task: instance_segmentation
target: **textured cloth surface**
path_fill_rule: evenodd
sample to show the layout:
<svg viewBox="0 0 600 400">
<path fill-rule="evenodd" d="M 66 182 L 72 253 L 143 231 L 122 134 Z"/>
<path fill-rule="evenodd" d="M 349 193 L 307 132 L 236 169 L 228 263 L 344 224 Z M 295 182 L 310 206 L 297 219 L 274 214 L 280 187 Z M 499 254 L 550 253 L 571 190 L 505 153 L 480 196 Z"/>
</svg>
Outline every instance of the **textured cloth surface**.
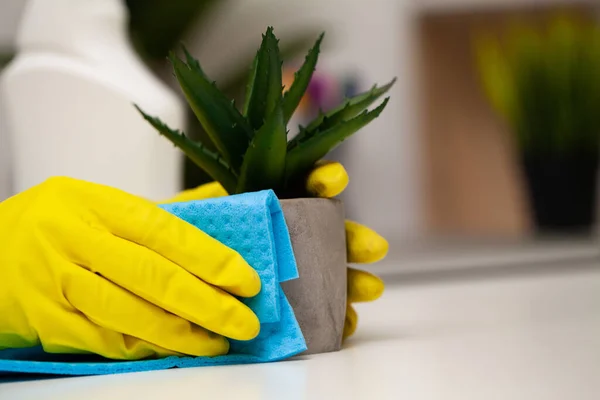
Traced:
<svg viewBox="0 0 600 400">
<path fill-rule="evenodd" d="M 206 200 L 162 205 L 164 209 L 194 225 L 221 242 L 239 252 L 250 265 L 257 270 L 262 282 L 261 293 L 250 299 L 242 299 L 257 315 L 261 323 L 261 331 L 257 338 L 250 341 L 231 341 L 229 354 L 216 357 L 170 357 L 156 360 L 116 361 L 88 355 L 65 355 L 44 353 L 41 348 L 0 350 L 0 373 L 15 373 L 77 375 L 109 374 L 140 371 L 213 365 L 242 364 L 277 361 L 291 357 L 306 350 L 306 343 L 291 307 L 279 283 L 299 277 L 285 220 L 278 200 L 271 190 Z"/>
</svg>

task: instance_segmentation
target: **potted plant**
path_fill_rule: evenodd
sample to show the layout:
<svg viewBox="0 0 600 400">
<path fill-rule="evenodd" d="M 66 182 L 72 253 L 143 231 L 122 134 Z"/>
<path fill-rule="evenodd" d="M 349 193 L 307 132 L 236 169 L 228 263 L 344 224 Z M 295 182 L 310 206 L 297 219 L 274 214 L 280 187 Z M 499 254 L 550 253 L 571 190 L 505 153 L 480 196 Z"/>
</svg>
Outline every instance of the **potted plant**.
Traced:
<svg viewBox="0 0 600 400">
<path fill-rule="evenodd" d="M 492 106 L 504 119 L 514 132 L 537 231 L 542 234 L 554 234 L 589 233 L 595 223 L 597 174 L 600 131 L 600 30 L 595 23 L 560 17 L 553 20 L 547 29 L 537 31 L 533 28 L 515 27 L 507 40 L 501 42 L 487 37 L 481 38 L 477 48 L 478 64 L 483 88 Z"/>
<path fill-rule="evenodd" d="M 179 148 L 196 164 L 222 185 L 229 195 L 270 189 L 274 191 L 281 201 L 299 271 L 300 278 L 291 282 L 286 282 L 283 288 L 293 308 L 308 345 L 308 353 L 314 353 L 338 350 L 341 346 L 346 306 L 346 248 L 343 203 L 336 199 L 312 199 L 305 193 L 305 178 L 316 163 L 348 137 L 378 117 L 387 105 L 388 98 L 370 112 L 366 109 L 391 88 L 394 81 L 348 99 L 330 111 L 320 114 L 289 141 L 287 124 L 306 91 L 317 62 L 323 35 L 318 38 L 295 75 L 294 81 L 287 90 L 282 87 L 282 62 L 277 38 L 270 26 L 262 37 L 262 42 L 250 69 L 244 103 L 240 111 L 206 75 L 197 60 L 184 48 L 185 62 L 170 52 L 169 59 L 187 102 L 217 150 L 213 152 L 207 148 L 207 144 L 195 141 L 138 108 L 144 118 L 161 134 Z"/>
</svg>

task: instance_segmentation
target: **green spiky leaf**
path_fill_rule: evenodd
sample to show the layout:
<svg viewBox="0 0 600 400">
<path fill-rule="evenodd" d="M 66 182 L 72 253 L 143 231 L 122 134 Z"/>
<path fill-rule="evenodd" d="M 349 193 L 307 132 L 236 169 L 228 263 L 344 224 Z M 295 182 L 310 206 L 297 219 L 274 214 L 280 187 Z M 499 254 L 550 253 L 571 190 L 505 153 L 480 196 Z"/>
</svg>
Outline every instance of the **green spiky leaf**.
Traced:
<svg viewBox="0 0 600 400">
<path fill-rule="evenodd" d="M 254 85 L 256 78 L 256 74 L 259 54 L 258 51 L 253 60 L 247 84 L 246 86 L 245 99 L 243 110 L 243 115 L 248 118 L 248 113 L 250 105 L 251 100 L 253 96 L 254 89 Z"/>
<path fill-rule="evenodd" d="M 323 32 L 317 40 L 314 45 L 309 51 L 302 66 L 295 74 L 294 80 L 289 90 L 285 93 L 284 98 L 283 109 L 284 119 L 287 124 L 301 101 L 309 85 L 319 57 L 321 43 L 325 34 Z"/>
<path fill-rule="evenodd" d="M 305 49 L 311 46 L 314 42 L 314 36 L 319 34 L 312 29 L 309 29 L 303 32 L 299 32 L 297 36 L 290 37 L 286 42 L 281 42 L 279 47 L 282 60 L 292 59 L 298 55 L 304 53 Z M 227 77 L 223 81 L 219 82 L 219 86 L 224 93 L 238 93 L 240 88 L 244 88 L 247 86 L 249 79 L 248 68 L 241 68 L 233 71 L 232 74 Z M 253 54 L 248 60 L 243 62 L 242 64 L 251 66 L 256 54 Z"/>
<path fill-rule="evenodd" d="M 297 146 L 288 153 L 286 164 L 286 179 L 293 179 L 300 175 L 304 175 L 307 171 L 313 167 L 315 163 L 336 147 L 343 141 L 356 132 L 378 117 L 385 108 L 389 100 L 388 96 L 380 106 L 371 111 L 366 111 L 350 120 L 339 123 L 324 131 L 318 133 L 299 142 Z"/>
<path fill-rule="evenodd" d="M 225 190 L 229 193 L 233 193 L 237 185 L 237 178 L 234 171 L 226 161 L 219 155 L 207 149 L 203 144 L 193 141 L 184 135 L 182 132 L 171 129 L 159 119 L 148 115 L 135 105 L 136 109 L 140 112 L 144 119 L 150 123 L 157 131 L 185 153 L 194 163 L 204 170 L 214 179 L 221 183 Z"/>
<path fill-rule="evenodd" d="M 172 53 L 169 57 L 174 69 L 175 75 L 192 110 L 223 158 L 236 170 L 240 168 L 252 132 L 245 119 L 217 87 L 207 79 L 196 60 L 190 57 L 190 65 L 185 63 Z"/>
<path fill-rule="evenodd" d="M 249 84 L 252 89 L 247 102 L 247 117 L 252 128 L 256 131 L 262 126 L 266 119 L 273 111 L 280 100 L 282 95 L 282 63 L 279 50 L 278 40 L 273 33 L 273 28 L 269 27 L 264 35 L 257 57 L 253 83 Z"/>
<path fill-rule="evenodd" d="M 197 59 L 194 58 L 184 45 L 182 45 L 182 49 L 186 58 L 186 61 L 189 67 L 195 72 L 200 74 L 207 80 L 209 79 L 208 78 L 202 69 Z"/>
<path fill-rule="evenodd" d="M 292 150 L 300 143 L 320 132 L 325 131 L 341 122 L 354 117 L 364 111 L 373 103 L 390 89 L 394 84 L 397 78 L 395 78 L 387 84 L 380 87 L 374 86 L 371 90 L 357 95 L 347 100 L 341 105 L 326 113 L 322 113 L 316 118 L 306 127 L 301 129 L 299 134 L 288 143 L 288 150 Z"/>
<path fill-rule="evenodd" d="M 287 135 L 286 128 L 283 117 L 282 105 L 280 100 L 276 105 L 274 110 L 256 134 L 250 144 L 244 160 L 238 185 L 237 193 L 270 189 L 276 190 L 280 188 L 283 182 L 285 170 Z"/>
</svg>

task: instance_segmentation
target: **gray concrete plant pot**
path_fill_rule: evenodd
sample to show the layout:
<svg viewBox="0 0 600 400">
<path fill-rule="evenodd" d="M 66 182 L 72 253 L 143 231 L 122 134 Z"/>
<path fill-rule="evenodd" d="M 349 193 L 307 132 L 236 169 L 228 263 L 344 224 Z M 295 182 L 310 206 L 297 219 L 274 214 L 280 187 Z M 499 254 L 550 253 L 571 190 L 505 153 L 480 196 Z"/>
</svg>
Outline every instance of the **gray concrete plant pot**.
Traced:
<svg viewBox="0 0 600 400">
<path fill-rule="evenodd" d="M 285 219 L 290 233 L 292 245 L 299 272 L 299 278 L 282 284 L 283 289 L 290 302 L 305 338 L 308 349 L 302 355 L 337 351 L 341 349 L 346 309 L 347 287 L 347 259 L 344 206 L 341 201 L 334 199 L 315 199 L 301 198 L 281 201 Z"/>
</svg>

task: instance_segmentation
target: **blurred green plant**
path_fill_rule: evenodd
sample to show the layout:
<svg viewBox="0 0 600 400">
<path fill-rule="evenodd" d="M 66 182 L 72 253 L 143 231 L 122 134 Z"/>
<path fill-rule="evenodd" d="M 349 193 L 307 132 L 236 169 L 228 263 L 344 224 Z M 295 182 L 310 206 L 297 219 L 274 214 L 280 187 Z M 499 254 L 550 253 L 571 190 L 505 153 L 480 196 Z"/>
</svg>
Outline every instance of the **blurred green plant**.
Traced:
<svg viewBox="0 0 600 400">
<path fill-rule="evenodd" d="M 517 154 L 528 194 L 536 230 L 540 234 L 578 234 L 591 235 L 596 218 L 596 195 L 600 137 L 600 29 L 594 20 L 572 15 L 554 16 L 542 29 L 525 24 L 513 25 L 505 38 L 493 38 L 489 35 L 478 37 L 476 44 L 477 65 L 483 90 L 493 108 L 507 123 L 515 135 L 518 148 Z"/>
<path fill-rule="evenodd" d="M 251 66 L 246 85 L 245 98 L 241 112 L 204 72 L 199 62 L 184 48 L 185 62 L 181 60 L 173 53 L 169 56 L 176 77 L 191 109 L 207 133 L 217 151 L 208 150 L 205 142 L 192 140 L 180 131 L 172 129 L 155 117 L 148 115 L 138 108 L 143 117 L 161 134 L 182 150 L 190 159 L 217 181 L 231 194 L 271 189 L 281 198 L 290 198 L 306 195 L 298 188 L 304 188 L 304 178 L 317 162 L 346 139 L 378 117 L 387 105 L 389 97 L 371 111 L 366 109 L 391 88 L 395 79 L 381 87 L 374 86 L 370 90 L 345 100 L 342 104 L 326 113 L 322 113 L 305 127 L 300 127 L 300 133 L 289 142 L 287 125 L 307 90 L 317 63 L 323 35 L 319 37 L 308 52 L 302 65 L 297 71 L 293 82 L 285 92 L 282 83 L 282 58 L 278 41 L 272 28 L 268 28 Z"/>
<path fill-rule="evenodd" d="M 132 40 L 137 50 L 144 59 L 163 60 L 184 35 L 216 4 L 218 0 L 124 0 L 130 12 L 129 27 Z"/>
<path fill-rule="evenodd" d="M 13 53 L 0 53 L 0 69 L 1 69 L 6 65 L 13 59 L 14 55 Z"/>
<path fill-rule="evenodd" d="M 524 153 L 555 154 L 587 152 L 597 153 L 600 135 L 600 29 L 596 23 L 573 17 L 561 15 L 552 19 L 546 28 L 537 29 L 524 24 L 513 25 L 504 38 L 495 38 L 490 35 L 482 35 L 475 38 L 476 62 L 483 90 L 492 107 L 509 125 L 516 136 L 519 147 Z"/>
</svg>

